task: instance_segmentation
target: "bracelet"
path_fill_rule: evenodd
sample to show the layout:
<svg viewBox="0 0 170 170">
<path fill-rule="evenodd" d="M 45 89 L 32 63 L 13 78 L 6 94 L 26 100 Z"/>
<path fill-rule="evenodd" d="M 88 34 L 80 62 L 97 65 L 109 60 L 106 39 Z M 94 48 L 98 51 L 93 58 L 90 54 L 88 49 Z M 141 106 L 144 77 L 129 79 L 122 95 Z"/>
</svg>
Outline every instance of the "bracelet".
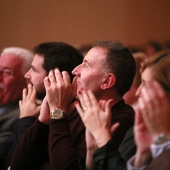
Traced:
<svg viewBox="0 0 170 170">
<path fill-rule="evenodd" d="M 170 141 L 170 135 L 160 134 L 155 138 L 154 143 L 155 144 L 157 145 L 162 144 L 168 141 Z"/>
</svg>

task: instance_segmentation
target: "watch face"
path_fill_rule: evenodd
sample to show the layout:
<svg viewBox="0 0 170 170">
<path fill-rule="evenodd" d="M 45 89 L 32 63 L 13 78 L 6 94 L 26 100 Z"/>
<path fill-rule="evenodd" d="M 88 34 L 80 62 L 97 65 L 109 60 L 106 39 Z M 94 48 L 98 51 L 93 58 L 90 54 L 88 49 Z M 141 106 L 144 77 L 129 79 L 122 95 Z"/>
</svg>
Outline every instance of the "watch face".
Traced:
<svg viewBox="0 0 170 170">
<path fill-rule="evenodd" d="M 63 111 L 61 109 L 57 109 L 51 112 L 51 118 L 54 119 L 59 119 L 63 118 Z"/>
</svg>

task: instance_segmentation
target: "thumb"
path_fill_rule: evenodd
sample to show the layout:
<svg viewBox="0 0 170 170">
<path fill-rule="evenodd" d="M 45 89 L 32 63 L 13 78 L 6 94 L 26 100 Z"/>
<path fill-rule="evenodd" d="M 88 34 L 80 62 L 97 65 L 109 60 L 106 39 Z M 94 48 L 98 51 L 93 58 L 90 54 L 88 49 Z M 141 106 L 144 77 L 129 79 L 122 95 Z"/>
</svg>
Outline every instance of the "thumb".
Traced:
<svg viewBox="0 0 170 170">
<path fill-rule="evenodd" d="M 78 78 L 74 77 L 72 83 L 73 94 L 76 94 L 77 92 L 77 79 Z"/>
<path fill-rule="evenodd" d="M 121 123 L 116 123 L 112 125 L 110 129 L 111 134 L 113 134 L 116 130 L 120 124 Z"/>
</svg>

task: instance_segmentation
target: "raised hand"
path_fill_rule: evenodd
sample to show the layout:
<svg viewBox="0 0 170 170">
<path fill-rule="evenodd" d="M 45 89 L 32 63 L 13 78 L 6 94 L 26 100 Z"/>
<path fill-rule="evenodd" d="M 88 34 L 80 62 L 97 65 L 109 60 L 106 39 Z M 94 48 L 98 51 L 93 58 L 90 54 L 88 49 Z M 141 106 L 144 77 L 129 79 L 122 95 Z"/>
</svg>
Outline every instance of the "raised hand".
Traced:
<svg viewBox="0 0 170 170">
<path fill-rule="evenodd" d="M 57 109 L 61 109 L 65 112 L 67 113 L 68 106 L 73 99 L 75 98 L 76 94 L 76 84 L 74 79 L 72 84 L 71 85 L 69 74 L 65 71 L 62 72 L 62 73 L 57 69 L 53 70 L 55 71 L 51 70 L 49 73 L 49 76 L 44 79 L 44 83 L 46 91 L 47 100 L 49 105 L 50 111 L 51 111 L 57 108 Z"/>
<path fill-rule="evenodd" d="M 39 115 L 40 109 L 40 105 L 37 105 L 36 102 L 36 91 L 34 87 L 35 86 L 33 86 L 30 84 L 28 84 L 27 86 L 27 90 L 26 87 L 24 90 L 23 88 L 22 100 L 19 101 L 20 113 L 20 118 L 27 117 L 27 116 L 31 116 L 38 117 Z"/>
<path fill-rule="evenodd" d="M 151 155 L 150 146 L 153 142 L 153 138 L 148 129 L 146 126 L 141 113 L 140 111 L 141 110 L 137 108 L 136 111 L 135 120 L 134 133 L 135 137 L 135 141 L 137 148 L 135 163 L 134 163 L 136 167 L 142 167 L 142 166 L 147 164 L 151 159 Z"/>
<path fill-rule="evenodd" d="M 141 88 L 141 95 L 138 100 L 138 106 L 135 119 L 135 139 L 137 147 L 137 151 L 136 155 L 135 164 L 136 167 L 140 167 L 147 164 L 151 161 L 151 155 L 150 146 L 153 142 L 156 137 L 161 134 L 170 134 L 170 123 L 169 125 L 170 119 L 170 105 L 169 100 L 164 91 L 158 82 L 154 81 L 150 82 L 146 82 L 144 87 Z"/>
<path fill-rule="evenodd" d="M 142 88 L 142 98 L 139 99 L 139 107 L 146 125 L 151 134 L 152 134 L 153 138 L 157 137 L 160 134 L 170 134 L 170 103 L 168 98 L 164 91 L 158 82 L 154 81 L 152 82 L 148 82 L 144 88 Z"/>
<path fill-rule="evenodd" d="M 76 107 L 81 117 L 84 124 L 89 132 L 91 133 L 95 140 L 98 147 L 101 147 L 107 143 L 111 138 L 110 128 L 111 124 L 111 112 L 112 100 L 104 101 L 100 101 L 99 104 L 94 95 L 91 91 L 92 90 L 84 91 L 84 90 L 79 92 L 78 96 L 80 100 L 81 105 L 81 107 L 79 103 L 76 104 Z"/>
<path fill-rule="evenodd" d="M 47 98 L 45 97 L 41 106 L 39 118 L 39 121 L 45 124 L 49 124 L 50 118 L 50 113 L 49 106 L 47 100 Z"/>
</svg>

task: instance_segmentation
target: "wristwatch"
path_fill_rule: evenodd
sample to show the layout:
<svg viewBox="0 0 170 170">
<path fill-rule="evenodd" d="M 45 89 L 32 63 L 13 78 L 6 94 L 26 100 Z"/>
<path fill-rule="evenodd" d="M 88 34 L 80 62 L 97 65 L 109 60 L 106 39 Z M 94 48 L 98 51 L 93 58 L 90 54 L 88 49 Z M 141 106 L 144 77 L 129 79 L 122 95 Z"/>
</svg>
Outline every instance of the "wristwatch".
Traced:
<svg viewBox="0 0 170 170">
<path fill-rule="evenodd" d="M 60 109 L 56 109 L 52 111 L 50 115 L 51 117 L 51 119 L 60 119 L 64 118 L 64 112 Z"/>
<path fill-rule="evenodd" d="M 170 141 L 170 135 L 161 134 L 159 135 L 158 135 L 154 141 L 154 144 L 159 145 L 164 143 L 168 141 Z"/>
</svg>

